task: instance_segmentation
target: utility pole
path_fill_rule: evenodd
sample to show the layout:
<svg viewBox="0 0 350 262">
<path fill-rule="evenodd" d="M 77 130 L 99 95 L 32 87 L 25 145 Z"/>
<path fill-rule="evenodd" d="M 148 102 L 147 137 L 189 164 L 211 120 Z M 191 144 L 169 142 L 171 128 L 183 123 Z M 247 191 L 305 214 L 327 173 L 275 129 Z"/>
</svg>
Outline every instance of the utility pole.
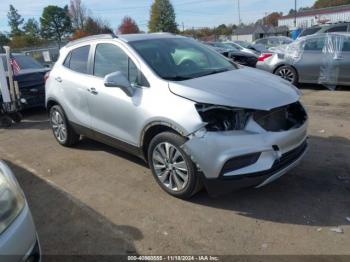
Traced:
<svg viewBox="0 0 350 262">
<path fill-rule="evenodd" d="M 238 1 L 238 27 L 241 23 L 241 19 L 240 4 L 240 0 L 236 0 Z"/>
<path fill-rule="evenodd" d="M 295 1 L 295 7 L 294 11 L 295 9 L 294 16 L 294 26 L 296 29 L 297 23 L 297 0 L 293 0 Z"/>
</svg>

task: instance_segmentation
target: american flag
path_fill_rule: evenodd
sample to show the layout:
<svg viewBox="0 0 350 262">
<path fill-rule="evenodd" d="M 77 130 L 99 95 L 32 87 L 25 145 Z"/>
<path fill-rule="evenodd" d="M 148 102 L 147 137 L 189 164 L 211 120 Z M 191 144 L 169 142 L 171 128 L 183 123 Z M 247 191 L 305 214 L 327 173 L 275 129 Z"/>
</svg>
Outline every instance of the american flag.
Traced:
<svg viewBox="0 0 350 262">
<path fill-rule="evenodd" d="M 19 73 L 20 69 L 20 67 L 15 58 L 11 55 L 10 58 L 10 62 L 14 75 L 17 75 Z"/>
</svg>

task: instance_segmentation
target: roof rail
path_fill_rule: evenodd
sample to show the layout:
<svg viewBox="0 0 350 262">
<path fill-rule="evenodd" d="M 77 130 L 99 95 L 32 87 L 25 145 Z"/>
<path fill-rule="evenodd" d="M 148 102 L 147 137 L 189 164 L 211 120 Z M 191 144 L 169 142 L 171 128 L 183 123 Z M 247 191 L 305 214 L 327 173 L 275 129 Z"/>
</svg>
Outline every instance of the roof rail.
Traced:
<svg viewBox="0 0 350 262">
<path fill-rule="evenodd" d="M 111 34 L 105 34 L 93 35 L 84 37 L 68 42 L 69 43 L 65 46 L 68 47 L 81 43 L 92 40 L 105 39 L 113 39 L 118 37 L 113 33 L 109 33 Z"/>
</svg>

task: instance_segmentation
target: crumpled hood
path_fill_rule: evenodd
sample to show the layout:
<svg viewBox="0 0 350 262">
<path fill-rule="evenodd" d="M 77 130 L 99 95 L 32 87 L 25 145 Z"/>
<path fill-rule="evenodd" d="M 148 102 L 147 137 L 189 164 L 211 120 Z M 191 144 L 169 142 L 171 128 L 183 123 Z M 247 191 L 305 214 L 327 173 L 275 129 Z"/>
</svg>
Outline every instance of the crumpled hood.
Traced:
<svg viewBox="0 0 350 262">
<path fill-rule="evenodd" d="M 299 100 L 299 94 L 296 88 L 286 81 L 270 73 L 265 72 L 261 70 L 245 67 L 235 70 L 183 81 L 179 82 L 169 82 L 169 90 L 175 94 L 197 102 L 202 103 L 245 108 L 263 110 L 268 110 L 295 102 Z"/>
</svg>

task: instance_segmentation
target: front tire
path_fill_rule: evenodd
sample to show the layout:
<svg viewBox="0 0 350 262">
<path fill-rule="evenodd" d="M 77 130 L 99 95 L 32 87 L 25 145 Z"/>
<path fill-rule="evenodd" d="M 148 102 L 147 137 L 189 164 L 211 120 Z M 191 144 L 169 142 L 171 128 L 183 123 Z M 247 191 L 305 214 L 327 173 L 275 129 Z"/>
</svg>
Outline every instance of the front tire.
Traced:
<svg viewBox="0 0 350 262">
<path fill-rule="evenodd" d="M 53 132 L 54 135 L 58 143 L 59 143 L 64 146 L 70 147 L 74 145 L 79 141 L 80 135 L 76 133 L 70 125 L 64 113 L 63 109 L 58 105 L 56 105 L 50 108 L 50 121 Z"/>
<path fill-rule="evenodd" d="M 282 66 L 278 68 L 277 69 L 274 74 L 290 82 L 294 85 L 297 85 L 298 83 L 298 75 L 296 71 L 293 67 L 289 66 Z"/>
<path fill-rule="evenodd" d="M 186 142 L 186 139 L 179 135 L 171 132 L 164 132 L 155 136 L 150 143 L 148 150 L 148 159 L 149 165 L 156 180 L 160 187 L 169 194 L 178 198 L 187 199 L 191 197 L 201 189 L 201 182 L 196 169 L 195 165 L 190 158 L 180 147 Z"/>
</svg>

